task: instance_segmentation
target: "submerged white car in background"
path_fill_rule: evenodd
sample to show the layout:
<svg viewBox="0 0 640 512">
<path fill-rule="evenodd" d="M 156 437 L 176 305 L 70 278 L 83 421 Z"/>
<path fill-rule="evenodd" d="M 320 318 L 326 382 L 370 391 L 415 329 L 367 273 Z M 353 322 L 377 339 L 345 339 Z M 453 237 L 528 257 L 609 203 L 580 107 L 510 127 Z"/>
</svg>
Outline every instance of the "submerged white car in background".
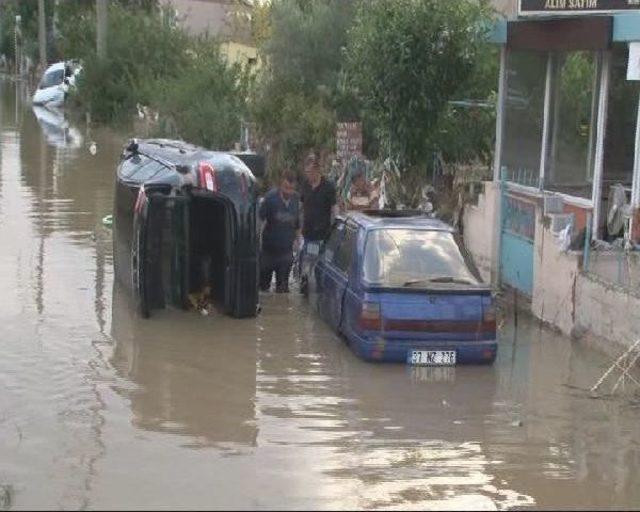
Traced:
<svg viewBox="0 0 640 512">
<path fill-rule="evenodd" d="M 75 86 L 76 79 L 82 68 L 75 63 L 68 61 L 53 64 L 45 71 L 32 100 L 34 105 L 49 107 L 59 108 L 63 106 L 69 89 Z"/>
</svg>

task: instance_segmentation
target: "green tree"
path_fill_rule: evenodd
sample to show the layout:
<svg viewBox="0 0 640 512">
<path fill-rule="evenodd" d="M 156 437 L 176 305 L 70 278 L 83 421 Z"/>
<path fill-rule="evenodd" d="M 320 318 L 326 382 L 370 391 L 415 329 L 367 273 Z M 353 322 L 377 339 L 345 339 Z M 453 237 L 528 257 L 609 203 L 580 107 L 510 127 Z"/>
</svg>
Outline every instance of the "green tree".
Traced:
<svg viewBox="0 0 640 512">
<path fill-rule="evenodd" d="M 5 2 L 0 5 L 0 30 L 1 34 L 0 47 L 0 52 L 5 55 L 8 59 L 13 60 L 14 58 L 15 19 L 18 14 L 21 18 L 21 27 L 23 50 L 23 54 L 33 60 L 37 60 L 38 52 L 37 38 L 38 30 L 38 7 L 37 0 L 22 0 L 24 1 Z"/>
<path fill-rule="evenodd" d="M 66 32 L 60 32 L 67 35 L 66 52 L 80 58 L 84 63 L 84 69 L 79 81 L 77 100 L 80 106 L 90 111 L 94 119 L 100 121 L 108 121 L 133 113 L 137 103 L 151 105 L 159 82 L 177 77 L 189 63 L 188 54 L 190 41 L 186 33 L 177 27 L 166 11 L 148 11 L 144 8 L 133 9 L 116 4 L 109 4 L 108 56 L 105 60 L 97 59 L 95 47 L 95 9 L 85 10 L 82 17 L 75 17 L 75 24 L 70 20 L 65 21 Z"/>
<path fill-rule="evenodd" d="M 364 109 L 374 122 L 378 135 L 388 151 L 405 171 L 422 174 L 431 161 L 432 152 L 438 145 L 438 136 L 451 131 L 442 131 L 442 123 L 450 101 L 473 89 L 468 83 L 474 75 L 485 38 L 489 10 L 485 4 L 467 0 L 372 0 L 362 4 L 350 33 L 346 56 L 349 81 L 364 104 Z"/>
<path fill-rule="evenodd" d="M 219 45 L 210 39 L 204 38 L 192 43 L 188 61 L 179 74 L 160 82 L 152 102 L 156 107 L 162 120 L 160 127 L 160 134 L 180 138 L 205 147 L 228 151 L 238 139 L 242 121 L 246 115 L 246 96 L 250 78 L 248 72 L 237 64 L 229 66 L 220 52 Z"/>
<path fill-rule="evenodd" d="M 271 147 L 270 166 L 275 167 L 297 165 L 305 151 L 310 147 L 330 149 L 334 146 L 335 122 L 340 119 L 350 119 L 357 115 L 358 111 L 348 89 L 343 86 L 342 53 L 347 41 L 347 33 L 355 16 L 357 2 L 338 0 L 274 0 L 270 5 L 268 29 L 262 24 L 261 33 L 266 35 L 261 46 L 262 68 L 253 92 L 252 111 L 260 135 Z"/>
</svg>

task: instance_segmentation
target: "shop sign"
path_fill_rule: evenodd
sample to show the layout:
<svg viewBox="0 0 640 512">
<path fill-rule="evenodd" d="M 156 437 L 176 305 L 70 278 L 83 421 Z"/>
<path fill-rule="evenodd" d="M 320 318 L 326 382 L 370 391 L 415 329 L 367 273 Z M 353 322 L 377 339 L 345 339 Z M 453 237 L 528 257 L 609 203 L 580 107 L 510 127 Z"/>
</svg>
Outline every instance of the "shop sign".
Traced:
<svg viewBox="0 0 640 512">
<path fill-rule="evenodd" d="M 609 13 L 629 11 L 636 11 L 640 12 L 640 0 L 519 0 L 519 15 L 523 16 L 538 15 L 585 15 L 599 13 Z"/>
<path fill-rule="evenodd" d="M 337 123 L 336 134 L 336 155 L 339 160 L 346 161 L 353 155 L 362 155 L 362 124 L 359 122 L 343 122 L 341 123 Z"/>
</svg>

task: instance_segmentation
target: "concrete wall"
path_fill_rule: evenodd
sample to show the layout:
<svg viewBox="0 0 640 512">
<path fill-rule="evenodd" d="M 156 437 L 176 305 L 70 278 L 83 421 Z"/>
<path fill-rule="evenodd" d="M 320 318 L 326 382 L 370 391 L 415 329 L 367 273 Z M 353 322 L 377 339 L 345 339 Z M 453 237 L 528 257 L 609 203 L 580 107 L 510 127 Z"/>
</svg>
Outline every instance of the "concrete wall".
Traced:
<svg viewBox="0 0 640 512">
<path fill-rule="evenodd" d="M 484 192 L 479 195 L 477 204 L 466 205 L 464 211 L 462 219 L 465 245 L 470 252 L 486 283 L 493 282 L 494 265 L 495 259 L 496 226 L 498 221 L 496 217 L 497 210 L 496 201 L 499 197 L 499 188 L 492 182 L 484 182 Z"/>
<path fill-rule="evenodd" d="M 541 209 L 537 207 L 536 229 L 534 249 L 534 284 L 531 305 L 533 314 L 544 321 L 559 328 L 564 334 L 570 335 L 573 331 L 576 306 L 576 280 L 578 279 L 581 256 L 581 252 L 570 252 L 564 253 L 560 250 L 556 237 L 547 226 L 541 213 Z"/>
<path fill-rule="evenodd" d="M 221 50 L 226 57 L 228 62 L 231 64 L 237 63 L 238 64 L 244 65 L 253 63 L 254 69 L 257 70 L 260 66 L 258 52 L 257 48 L 241 43 L 230 41 L 221 44 Z"/>
<path fill-rule="evenodd" d="M 640 296 L 622 288 L 606 282 L 591 274 L 581 273 L 577 283 L 576 292 L 577 301 L 576 306 L 576 322 L 574 334 L 589 338 L 589 340 L 602 346 L 602 340 L 606 340 L 614 345 L 611 352 L 619 352 L 620 348 L 629 346 L 640 337 Z"/>
<path fill-rule="evenodd" d="M 221 36 L 226 35 L 230 27 L 227 19 L 227 15 L 232 3 L 231 1 L 201 0 L 172 0 L 171 4 L 176 10 L 183 26 L 189 33 L 196 35 L 208 33 L 213 36 Z"/>
</svg>

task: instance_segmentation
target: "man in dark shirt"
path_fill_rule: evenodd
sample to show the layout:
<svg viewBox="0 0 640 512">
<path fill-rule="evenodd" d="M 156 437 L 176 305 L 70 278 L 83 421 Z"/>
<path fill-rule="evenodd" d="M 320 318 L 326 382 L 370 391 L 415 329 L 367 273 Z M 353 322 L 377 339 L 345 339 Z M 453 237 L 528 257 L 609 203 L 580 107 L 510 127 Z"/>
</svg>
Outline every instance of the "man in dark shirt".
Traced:
<svg viewBox="0 0 640 512">
<path fill-rule="evenodd" d="M 320 244 L 328 237 L 336 207 L 336 189 L 320 172 L 318 154 L 312 151 L 305 160 L 305 171 L 306 179 L 302 186 L 301 200 L 303 204 L 303 225 L 302 232 L 304 239 L 304 246 L 299 257 L 300 292 L 306 295 L 308 293 L 309 277 L 312 273 L 316 258 L 318 254 Z"/>
<path fill-rule="evenodd" d="M 318 157 L 316 153 L 310 153 L 305 160 L 305 171 L 306 179 L 302 186 L 301 200 L 303 204 L 303 226 L 302 231 L 305 242 L 321 242 L 328 236 L 331 226 L 333 209 L 336 204 L 336 189 L 320 172 Z"/>
<path fill-rule="evenodd" d="M 266 194 L 259 209 L 259 215 L 264 224 L 262 236 L 260 287 L 262 291 L 268 291 L 271 285 L 272 275 L 276 273 L 276 293 L 288 293 L 288 282 L 293 256 L 293 245 L 298 235 L 300 211 L 299 200 L 295 190 L 295 176 L 289 172 L 285 172 L 282 177 L 279 188 L 275 188 Z"/>
</svg>

